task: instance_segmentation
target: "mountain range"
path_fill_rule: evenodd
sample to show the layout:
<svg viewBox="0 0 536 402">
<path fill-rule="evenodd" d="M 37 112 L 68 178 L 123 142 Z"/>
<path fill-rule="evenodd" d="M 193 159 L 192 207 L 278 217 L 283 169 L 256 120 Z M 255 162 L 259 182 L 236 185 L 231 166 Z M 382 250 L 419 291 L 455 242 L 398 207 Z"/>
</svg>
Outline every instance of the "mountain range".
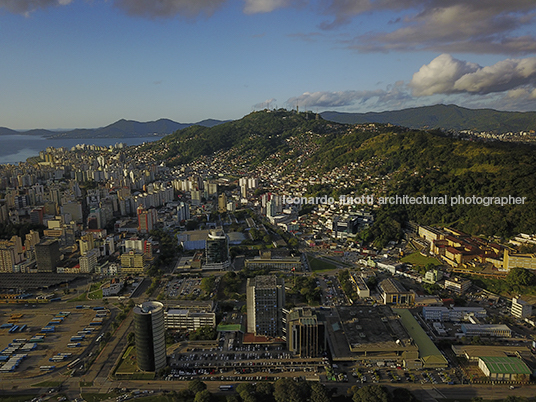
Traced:
<svg viewBox="0 0 536 402">
<path fill-rule="evenodd" d="M 453 105 L 440 105 L 411 108 L 394 111 L 359 113 L 346 113 L 331 111 L 325 111 L 320 113 L 323 119 L 330 121 L 347 124 L 380 123 L 386 123 L 416 129 L 428 129 L 489 131 L 497 133 L 529 131 L 536 129 L 536 112 L 510 112 L 487 109 L 469 109 Z M 43 136 L 49 138 L 117 138 L 144 137 L 154 135 L 163 136 L 194 125 L 205 127 L 212 127 L 229 121 L 225 121 L 210 119 L 200 121 L 196 123 L 180 123 L 167 119 L 161 119 L 149 122 L 142 122 L 122 119 L 114 123 L 104 127 L 92 129 L 76 129 L 65 131 L 38 129 L 23 131 L 18 131 L 0 126 L 0 135 L 11 135 L 18 134 Z"/>
<path fill-rule="evenodd" d="M 154 135 L 161 136 L 173 133 L 178 130 L 186 128 L 195 125 L 206 127 L 211 127 L 226 122 L 221 120 L 208 119 L 195 123 L 180 123 L 167 119 L 160 119 L 156 121 L 146 122 L 141 122 L 122 119 L 114 123 L 104 127 L 92 129 L 76 129 L 65 131 L 56 131 L 41 129 L 36 129 L 25 131 L 17 131 L 4 127 L 0 127 L 0 135 L 13 135 L 17 134 L 30 135 L 37 135 L 49 138 L 59 139 L 64 138 L 86 139 L 87 138 L 121 138 L 144 137 Z"/>
<path fill-rule="evenodd" d="M 343 113 L 331 111 L 327 111 L 320 113 L 323 118 L 330 121 L 349 124 L 378 123 L 387 123 L 417 129 L 432 129 L 453 130 L 457 131 L 464 130 L 484 131 L 498 133 L 528 131 L 536 130 L 536 112 L 515 112 L 499 111 L 491 109 L 469 109 L 453 105 L 439 105 L 411 108 L 395 111 L 359 113 Z"/>
</svg>

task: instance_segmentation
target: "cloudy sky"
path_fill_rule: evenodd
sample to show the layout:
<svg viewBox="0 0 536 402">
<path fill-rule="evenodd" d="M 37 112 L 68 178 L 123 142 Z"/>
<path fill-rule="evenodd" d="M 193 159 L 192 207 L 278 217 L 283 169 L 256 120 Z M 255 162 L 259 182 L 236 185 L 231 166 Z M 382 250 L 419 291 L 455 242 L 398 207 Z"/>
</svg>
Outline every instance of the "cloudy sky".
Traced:
<svg viewBox="0 0 536 402">
<path fill-rule="evenodd" d="M 208 118 L 238 119 L 254 110 L 276 107 L 357 112 L 392 110 L 441 103 L 453 103 L 464 107 L 527 111 L 536 110 L 536 0 L 150 0 L 0 0 L 0 126 L 16 129 L 96 127 L 107 125 L 121 118 L 145 121 L 167 118 L 186 124 Z"/>
</svg>

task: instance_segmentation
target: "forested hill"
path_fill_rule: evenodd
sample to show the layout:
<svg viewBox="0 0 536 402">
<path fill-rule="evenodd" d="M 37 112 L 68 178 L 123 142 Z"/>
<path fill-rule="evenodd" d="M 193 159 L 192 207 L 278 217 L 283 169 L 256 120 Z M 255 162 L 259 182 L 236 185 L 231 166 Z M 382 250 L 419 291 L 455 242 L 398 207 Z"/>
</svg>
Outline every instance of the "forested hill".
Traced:
<svg viewBox="0 0 536 402">
<path fill-rule="evenodd" d="M 241 119 L 210 128 L 195 126 L 180 130 L 146 147 L 142 152 L 152 153 L 158 161 L 165 161 L 169 166 L 192 161 L 200 157 L 209 156 L 216 158 L 221 165 L 236 169 L 236 174 L 255 174 L 259 170 L 277 172 L 284 181 L 291 183 L 298 180 L 308 182 L 307 176 L 330 178 L 321 185 L 309 185 L 308 193 L 321 192 L 332 195 L 373 193 L 376 197 L 387 195 L 429 196 L 526 197 L 524 205 L 485 206 L 479 205 L 409 205 L 382 207 L 379 215 L 385 214 L 375 229 L 388 233 L 386 237 L 394 237 L 390 229 L 409 220 L 432 225 L 449 225 L 474 234 L 508 236 L 521 232 L 533 233 L 536 226 L 536 153 L 533 146 L 513 143 L 489 143 L 458 140 L 444 135 L 439 131 L 422 131 L 381 124 L 352 125 L 329 122 L 311 113 L 299 113 L 281 110 L 252 113 Z M 386 227 L 381 228 L 381 222 L 389 222 Z"/>
<path fill-rule="evenodd" d="M 375 123 L 388 123 L 418 129 L 433 129 L 438 128 L 444 130 L 466 130 L 483 131 L 499 133 L 527 131 L 536 130 L 536 112 L 510 112 L 487 109 L 468 109 L 453 105 L 440 105 L 411 108 L 394 111 L 359 113 L 344 113 L 329 111 L 321 112 L 322 117 L 327 120 L 342 123 L 352 124 Z"/>
<path fill-rule="evenodd" d="M 344 130 L 345 125 L 325 121 L 321 118 L 317 120 L 316 115 L 312 113 L 296 113 L 283 110 L 269 111 L 254 112 L 240 119 L 208 128 L 196 125 L 178 131 L 165 137 L 161 140 L 149 145 L 148 149 L 156 152 L 170 165 L 189 162 L 202 155 L 210 155 L 216 152 L 233 148 L 240 148 L 243 156 L 247 156 L 250 165 L 257 165 L 279 151 L 284 151 L 289 148 L 286 140 L 290 137 L 308 132 L 313 132 L 323 135 L 340 132 Z"/>
</svg>

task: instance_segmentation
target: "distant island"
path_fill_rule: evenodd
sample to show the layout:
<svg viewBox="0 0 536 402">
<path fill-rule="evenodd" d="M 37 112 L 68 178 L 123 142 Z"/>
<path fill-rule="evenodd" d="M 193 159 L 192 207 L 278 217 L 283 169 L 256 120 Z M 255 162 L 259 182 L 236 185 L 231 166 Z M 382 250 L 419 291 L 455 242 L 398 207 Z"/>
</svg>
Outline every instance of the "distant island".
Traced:
<svg viewBox="0 0 536 402">
<path fill-rule="evenodd" d="M 212 127 L 227 121 L 208 119 L 195 123 L 180 123 L 167 119 L 160 119 L 156 121 L 146 122 L 141 122 L 130 120 L 121 119 L 114 123 L 104 127 L 92 129 L 75 129 L 63 132 L 54 131 L 42 129 L 36 129 L 25 131 L 18 131 L 3 127 L 0 127 L 0 135 L 36 135 L 54 139 L 64 139 L 128 138 L 145 137 L 154 135 L 159 137 L 170 134 L 178 130 L 186 128 L 195 125 L 206 127 Z"/>
</svg>

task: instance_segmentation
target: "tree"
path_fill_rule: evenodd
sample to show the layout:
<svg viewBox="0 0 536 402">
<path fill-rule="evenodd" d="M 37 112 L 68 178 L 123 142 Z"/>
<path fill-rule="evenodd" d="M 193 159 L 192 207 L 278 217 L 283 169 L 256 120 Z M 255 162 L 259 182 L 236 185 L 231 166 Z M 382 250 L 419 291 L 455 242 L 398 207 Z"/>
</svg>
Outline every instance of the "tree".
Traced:
<svg viewBox="0 0 536 402">
<path fill-rule="evenodd" d="M 174 401 L 181 402 L 193 402 L 195 396 L 194 392 L 188 389 L 184 389 L 177 392 L 176 399 L 174 397 Z"/>
<path fill-rule="evenodd" d="M 199 328 L 195 331 L 196 332 L 191 333 L 189 337 L 190 340 L 212 340 L 216 338 L 217 333 L 215 329 L 216 328 L 214 328 L 210 326 L 203 326 Z"/>
<path fill-rule="evenodd" d="M 390 402 L 391 400 L 390 395 L 385 387 L 378 385 L 374 384 L 365 386 L 360 389 L 354 394 L 352 398 L 353 402 Z"/>
<path fill-rule="evenodd" d="M 536 284 L 536 279 L 535 275 L 526 269 L 520 268 L 511 269 L 506 278 L 506 282 L 511 286 L 530 286 Z"/>
<path fill-rule="evenodd" d="M 260 382 L 256 384 L 255 390 L 256 394 L 259 401 L 268 402 L 273 400 L 274 387 L 272 383 L 266 382 Z"/>
<path fill-rule="evenodd" d="M 203 291 L 208 294 L 212 292 L 214 289 L 215 281 L 215 277 L 216 276 L 212 275 L 211 276 L 203 278 L 201 282 L 201 286 L 200 286 Z"/>
<path fill-rule="evenodd" d="M 276 381 L 274 385 L 274 397 L 276 402 L 301 402 L 306 400 L 310 393 L 310 388 L 308 382 L 302 382 L 298 383 L 293 380 L 289 378 L 284 378 Z"/>
<path fill-rule="evenodd" d="M 397 402 L 416 402 L 418 401 L 416 397 L 407 389 L 403 388 L 395 388 L 392 392 L 393 400 Z"/>
<path fill-rule="evenodd" d="M 311 402 L 330 402 L 331 399 L 327 391 L 323 385 L 319 383 L 312 383 L 310 389 L 311 387 Z"/>
<path fill-rule="evenodd" d="M 212 398 L 212 394 L 207 390 L 206 389 L 196 393 L 194 400 L 194 402 L 211 402 Z"/>
<path fill-rule="evenodd" d="M 197 393 L 207 389 L 207 387 L 205 383 L 198 379 L 194 379 L 194 380 L 189 381 L 188 386 L 188 390 L 192 391 L 194 394 L 198 394 Z"/>
<path fill-rule="evenodd" d="M 526 401 L 526 398 L 517 396 L 510 395 L 503 401 L 508 402 L 522 402 Z"/>
<path fill-rule="evenodd" d="M 254 394 L 255 390 L 254 386 L 250 383 L 240 383 L 236 388 L 236 392 L 239 394 L 243 401 L 249 395 Z"/>
</svg>

